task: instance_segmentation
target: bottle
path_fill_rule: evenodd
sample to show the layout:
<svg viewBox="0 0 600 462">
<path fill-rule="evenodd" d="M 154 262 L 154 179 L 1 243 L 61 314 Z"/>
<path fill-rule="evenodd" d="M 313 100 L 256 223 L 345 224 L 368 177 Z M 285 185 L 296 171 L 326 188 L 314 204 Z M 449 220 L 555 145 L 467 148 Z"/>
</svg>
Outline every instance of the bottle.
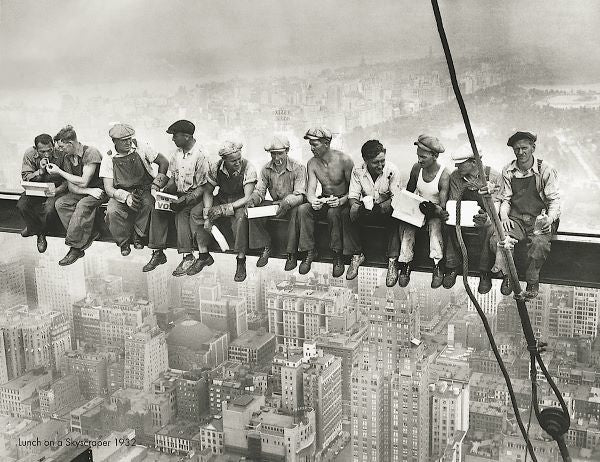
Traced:
<svg viewBox="0 0 600 462">
<path fill-rule="evenodd" d="M 542 210 L 540 214 L 536 217 L 536 221 L 535 221 L 533 234 L 535 235 L 539 235 L 543 234 L 543 229 L 546 225 L 548 221 L 548 217 L 545 210 Z"/>
</svg>

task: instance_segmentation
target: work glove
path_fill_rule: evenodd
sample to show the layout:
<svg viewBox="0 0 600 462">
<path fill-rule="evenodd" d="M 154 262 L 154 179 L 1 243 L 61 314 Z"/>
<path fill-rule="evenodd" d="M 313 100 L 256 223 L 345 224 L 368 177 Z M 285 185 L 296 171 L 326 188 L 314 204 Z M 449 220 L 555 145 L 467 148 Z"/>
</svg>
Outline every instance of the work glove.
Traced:
<svg viewBox="0 0 600 462">
<path fill-rule="evenodd" d="M 227 203 L 228 204 L 223 204 L 211 207 L 208 211 L 207 217 L 212 223 L 216 220 L 221 217 L 232 216 L 235 214 L 233 204 Z"/>
<path fill-rule="evenodd" d="M 350 209 L 350 219 L 352 222 L 356 222 L 358 220 L 360 212 L 361 207 L 360 203 L 354 202 L 356 203 L 353 203 Z"/>
<path fill-rule="evenodd" d="M 139 211 L 140 208 L 142 203 L 141 199 L 141 195 L 138 191 L 134 191 L 127 196 L 126 203 L 131 209 L 135 212 Z"/>
<path fill-rule="evenodd" d="M 152 189 L 160 190 L 161 189 L 166 186 L 169 180 L 168 176 L 166 174 L 162 173 L 158 173 L 156 177 L 153 180 L 152 185 Z"/>
<path fill-rule="evenodd" d="M 181 196 L 176 200 L 170 203 L 171 211 L 178 212 L 184 209 L 187 204 L 187 197 L 185 196 Z"/>
<path fill-rule="evenodd" d="M 480 208 L 477 214 L 473 216 L 473 221 L 476 227 L 481 227 L 485 226 L 488 222 L 489 218 L 487 214 L 484 210 Z"/>
<path fill-rule="evenodd" d="M 437 213 L 437 208 L 436 204 L 435 204 L 430 201 L 424 201 L 419 204 L 419 210 L 423 213 L 427 220 L 428 219 L 436 217 Z"/>
</svg>

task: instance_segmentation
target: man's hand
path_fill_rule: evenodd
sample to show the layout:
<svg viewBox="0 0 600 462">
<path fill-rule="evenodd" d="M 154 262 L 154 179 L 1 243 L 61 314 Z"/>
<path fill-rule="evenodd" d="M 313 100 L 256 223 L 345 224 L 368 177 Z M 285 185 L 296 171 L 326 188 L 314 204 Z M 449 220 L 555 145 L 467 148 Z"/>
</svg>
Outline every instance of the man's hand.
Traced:
<svg viewBox="0 0 600 462">
<path fill-rule="evenodd" d="M 340 198 L 339 198 L 335 196 L 330 196 L 332 197 L 328 198 L 326 202 L 327 204 L 330 208 L 334 208 L 340 206 Z"/>
<path fill-rule="evenodd" d="M 480 208 L 477 214 L 473 216 L 473 221 L 476 227 L 482 227 L 486 225 L 488 221 L 488 216 L 486 212 L 482 209 Z"/>
<path fill-rule="evenodd" d="M 550 234 L 551 232 L 551 227 L 552 223 L 548 221 L 547 221 L 545 225 L 542 227 L 541 232 L 543 234 Z"/>
<path fill-rule="evenodd" d="M 381 213 L 387 215 L 391 214 L 392 210 L 391 199 L 389 199 L 385 201 L 380 203 L 379 205 L 381 210 Z"/>
<path fill-rule="evenodd" d="M 485 186 L 479 189 L 478 192 L 481 195 L 485 195 L 489 194 L 490 195 L 495 193 L 499 190 L 499 186 L 494 183 L 490 181 L 487 181 Z"/>
<path fill-rule="evenodd" d="M 323 204 L 322 200 L 318 198 L 317 198 L 310 202 L 311 206 L 314 210 L 319 210 L 322 208 Z"/>
<path fill-rule="evenodd" d="M 292 206 L 289 201 L 287 197 L 286 197 L 279 203 L 279 207 L 275 217 L 279 218 L 283 217 L 285 215 L 291 210 Z"/>
<path fill-rule="evenodd" d="M 62 169 L 55 164 L 51 163 L 48 163 L 46 166 L 46 170 L 48 173 L 49 174 L 54 174 L 59 175 L 62 173 Z"/>
<path fill-rule="evenodd" d="M 181 196 L 170 204 L 171 210 L 175 211 L 173 212 L 178 212 L 185 208 L 186 204 L 186 198 L 185 196 Z"/>
<path fill-rule="evenodd" d="M 354 202 L 356 203 L 353 203 L 350 209 L 350 219 L 352 222 L 356 222 L 358 220 L 360 213 L 361 206 L 360 203 Z"/>
<path fill-rule="evenodd" d="M 448 211 L 440 207 L 438 210 L 438 213 L 439 217 L 442 221 L 446 221 L 449 219 L 449 215 Z"/>
<path fill-rule="evenodd" d="M 419 204 L 419 208 L 426 218 L 427 219 L 434 218 L 437 214 L 437 208 L 436 204 L 435 204 L 430 201 L 424 201 Z"/>
<path fill-rule="evenodd" d="M 141 201 L 138 195 L 134 194 L 135 193 L 131 193 L 127 196 L 126 201 L 126 205 L 128 205 L 133 211 L 137 212 L 139 209 L 141 205 Z"/>
<path fill-rule="evenodd" d="M 504 232 L 509 233 L 514 227 L 514 222 L 507 216 L 505 217 L 501 217 L 502 226 L 504 231 Z"/>
<path fill-rule="evenodd" d="M 90 188 L 88 192 L 88 194 L 99 200 L 101 199 L 104 193 L 104 191 L 100 188 Z"/>
</svg>

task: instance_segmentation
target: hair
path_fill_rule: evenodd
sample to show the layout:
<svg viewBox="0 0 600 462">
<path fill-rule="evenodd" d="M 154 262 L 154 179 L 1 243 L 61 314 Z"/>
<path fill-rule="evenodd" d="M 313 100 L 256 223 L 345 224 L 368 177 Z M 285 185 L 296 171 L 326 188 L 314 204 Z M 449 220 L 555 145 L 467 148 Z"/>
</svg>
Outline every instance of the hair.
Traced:
<svg viewBox="0 0 600 462">
<path fill-rule="evenodd" d="M 39 135 L 34 138 L 34 148 L 37 148 L 38 144 L 49 145 L 54 145 L 54 141 L 51 135 L 45 133 Z"/>
<path fill-rule="evenodd" d="M 376 157 L 381 153 L 385 153 L 385 149 L 383 145 L 377 140 L 369 140 L 364 143 L 361 149 L 361 153 L 364 160 L 370 160 Z"/>
<path fill-rule="evenodd" d="M 55 135 L 54 140 L 57 141 L 77 141 L 77 137 L 76 133 L 74 129 L 71 125 L 68 125 L 64 127 Z"/>
</svg>

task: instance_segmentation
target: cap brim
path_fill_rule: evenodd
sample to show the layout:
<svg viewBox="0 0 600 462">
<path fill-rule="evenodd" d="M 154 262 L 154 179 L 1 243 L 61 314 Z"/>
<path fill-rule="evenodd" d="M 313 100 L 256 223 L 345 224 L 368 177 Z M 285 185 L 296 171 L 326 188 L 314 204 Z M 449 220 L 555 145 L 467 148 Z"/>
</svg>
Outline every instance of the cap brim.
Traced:
<svg viewBox="0 0 600 462">
<path fill-rule="evenodd" d="M 305 135 L 303 138 L 307 140 L 317 140 L 322 139 L 318 137 L 313 135 Z"/>
</svg>

